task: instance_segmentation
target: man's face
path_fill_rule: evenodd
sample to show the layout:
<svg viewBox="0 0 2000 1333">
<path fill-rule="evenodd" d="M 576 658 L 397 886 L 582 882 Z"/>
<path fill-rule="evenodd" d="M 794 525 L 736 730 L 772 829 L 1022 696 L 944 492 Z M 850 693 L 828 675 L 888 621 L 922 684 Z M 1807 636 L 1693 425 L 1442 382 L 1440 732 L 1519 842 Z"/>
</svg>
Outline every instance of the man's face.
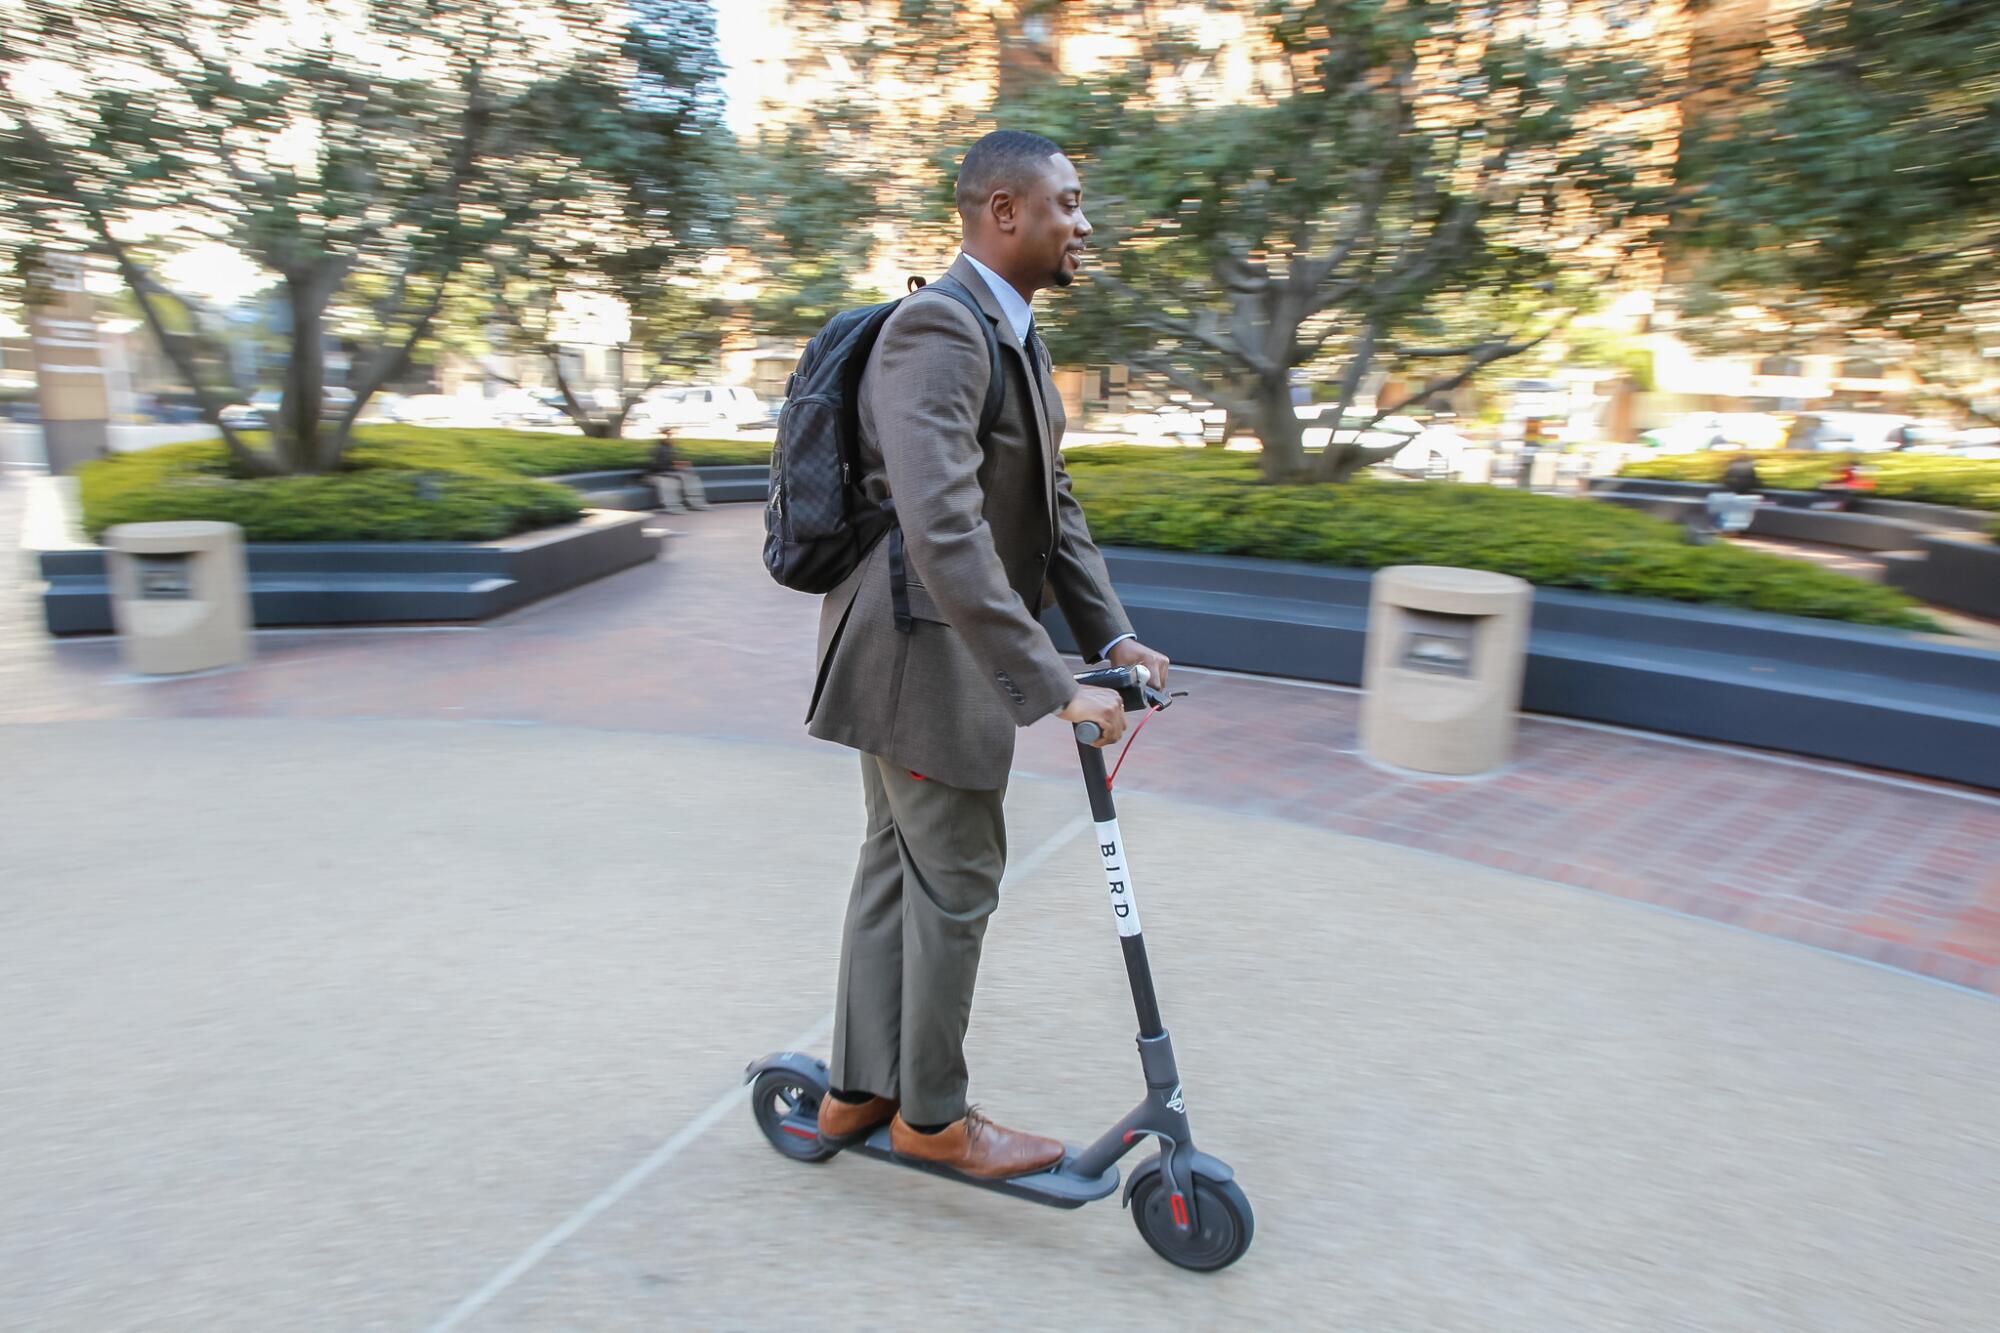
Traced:
<svg viewBox="0 0 2000 1333">
<path fill-rule="evenodd" d="M 1083 213 L 1081 180 L 1074 166 L 1063 154 L 1052 154 L 1040 180 L 1028 189 L 1020 205 L 1017 243 L 1024 270 L 1046 275 L 1047 285 L 1069 286 L 1080 267 L 1086 242 L 1093 229 Z"/>
</svg>

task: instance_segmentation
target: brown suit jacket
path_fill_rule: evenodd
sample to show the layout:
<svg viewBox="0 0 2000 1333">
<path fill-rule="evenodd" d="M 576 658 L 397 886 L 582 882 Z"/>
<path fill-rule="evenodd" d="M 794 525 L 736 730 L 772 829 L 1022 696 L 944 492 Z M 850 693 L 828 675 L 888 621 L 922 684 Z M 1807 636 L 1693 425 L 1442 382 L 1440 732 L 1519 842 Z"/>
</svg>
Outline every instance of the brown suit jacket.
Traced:
<svg viewBox="0 0 2000 1333">
<path fill-rule="evenodd" d="M 891 316 L 872 351 L 860 389 L 863 487 L 873 499 L 893 497 L 906 542 L 912 633 L 894 628 L 887 540 L 877 543 L 852 574 L 823 600 L 818 639 L 818 673 L 808 720 L 811 735 L 872 753 L 950 785 L 981 789 L 1002 787 L 1011 765 L 1015 730 L 1062 708 L 1075 691 L 1072 676 L 1038 619 L 1050 587 L 1083 648 L 1091 652 L 1131 629 L 1070 486 L 1058 447 L 1067 421 L 1047 366 L 1034 365 L 978 271 L 961 257 L 949 271 L 975 298 L 999 338 L 1007 383 L 1004 407 L 983 448 L 976 433 L 992 368 L 985 335 L 962 304 L 940 293 L 912 295 Z"/>
</svg>

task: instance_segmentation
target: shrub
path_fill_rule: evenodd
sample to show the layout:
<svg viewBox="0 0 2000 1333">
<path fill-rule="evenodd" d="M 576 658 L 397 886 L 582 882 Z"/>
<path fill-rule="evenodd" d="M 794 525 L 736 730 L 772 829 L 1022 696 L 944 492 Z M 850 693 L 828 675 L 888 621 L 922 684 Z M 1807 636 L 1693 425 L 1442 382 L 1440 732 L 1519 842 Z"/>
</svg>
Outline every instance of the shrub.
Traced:
<svg viewBox="0 0 2000 1333">
<path fill-rule="evenodd" d="M 1116 544 L 1372 568 L 1401 564 L 1434 564 L 1486 569 L 1518 576 L 1538 585 L 1670 599 L 1913 629 L 1939 628 L 1911 600 L 1892 590 L 1767 554 L 1727 546 L 1687 546 L 1678 525 L 1614 506 L 1488 487 L 1361 478 L 1342 485 L 1268 486 L 1258 483 L 1254 458 L 1215 451 L 1171 451 L 1108 447 L 1071 450 L 1065 458 L 1098 540 Z"/>
<path fill-rule="evenodd" d="M 541 476 L 644 467 L 656 442 L 652 438 L 594 439 L 567 434 L 489 429 L 393 427 L 363 428 L 349 458 L 371 460 L 392 455 L 401 465 L 418 456 L 437 457 L 444 448 L 515 474 Z M 737 464 L 768 464 L 772 448 L 771 436 L 738 440 L 678 438 L 674 441 L 681 456 L 698 465 Z"/>
<path fill-rule="evenodd" d="M 84 526 L 94 537 L 118 523 L 201 518 L 238 523 L 250 541 L 488 540 L 574 520 L 582 513 L 577 495 L 566 487 L 532 479 L 562 474 L 644 467 L 654 445 L 650 439 L 606 440 L 546 432 L 384 425 L 359 428 L 337 474 L 256 479 L 240 475 L 219 440 L 163 446 L 107 459 L 82 469 L 80 481 Z M 770 441 L 678 439 L 681 454 L 696 464 L 768 462 Z M 254 432 L 246 438 L 255 447 L 262 443 Z"/>
<path fill-rule="evenodd" d="M 358 445 L 344 470 L 330 475 L 251 478 L 239 476 L 219 440 L 162 446 L 95 462 L 81 469 L 79 483 L 84 527 L 95 538 L 120 523 L 195 519 L 234 522 L 243 528 L 246 541 L 481 541 L 577 520 L 582 511 L 577 495 L 566 487 L 520 476 L 478 458 L 434 443 L 410 450 Z"/>
</svg>

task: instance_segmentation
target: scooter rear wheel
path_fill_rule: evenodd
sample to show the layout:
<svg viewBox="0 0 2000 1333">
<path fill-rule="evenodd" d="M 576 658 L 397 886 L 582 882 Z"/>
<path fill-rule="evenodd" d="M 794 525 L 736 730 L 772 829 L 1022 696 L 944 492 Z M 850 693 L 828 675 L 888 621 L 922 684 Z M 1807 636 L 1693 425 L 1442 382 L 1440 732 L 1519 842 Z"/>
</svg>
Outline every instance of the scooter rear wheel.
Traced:
<svg viewBox="0 0 2000 1333">
<path fill-rule="evenodd" d="M 751 1090 L 752 1109 L 759 1127 L 774 1148 L 789 1159 L 810 1162 L 824 1161 L 836 1155 L 839 1150 L 824 1143 L 817 1137 L 817 1109 L 827 1092 L 824 1088 L 786 1069 L 770 1069 L 756 1077 Z"/>
<path fill-rule="evenodd" d="M 1161 1159 L 1157 1156 L 1137 1170 L 1131 1185 L 1130 1208 L 1139 1233 L 1160 1256 L 1180 1267 L 1195 1271 L 1217 1271 L 1233 1263 L 1248 1250 L 1254 1233 L 1254 1215 L 1246 1195 L 1234 1181 L 1215 1180 L 1196 1172 L 1194 1184 L 1195 1227 L 1185 1235 L 1175 1228 L 1172 1201 Z"/>
</svg>

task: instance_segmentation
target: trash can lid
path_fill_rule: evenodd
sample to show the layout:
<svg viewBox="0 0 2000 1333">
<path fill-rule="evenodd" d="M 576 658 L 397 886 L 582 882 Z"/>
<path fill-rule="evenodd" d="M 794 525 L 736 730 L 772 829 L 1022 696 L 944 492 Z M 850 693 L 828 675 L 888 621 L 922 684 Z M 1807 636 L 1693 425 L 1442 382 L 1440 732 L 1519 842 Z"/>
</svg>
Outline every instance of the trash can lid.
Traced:
<svg viewBox="0 0 2000 1333">
<path fill-rule="evenodd" d="M 241 528 L 233 523 L 214 521 L 184 520 L 123 524 L 113 526 L 105 531 L 105 544 L 108 549 L 144 553 L 166 553 L 185 550 L 209 549 L 241 539 Z"/>
<path fill-rule="evenodd" d="M 1532 601 L 1532 584 L 1515 576 L 1488 571 L 1454 567 L 1409 565 L 1388 567 L 1378 570 L 1374 577 L 1377 596 L 1402 606 L 1450 614 L 1487 615 L 1499 613 Z"/>
</svg>

